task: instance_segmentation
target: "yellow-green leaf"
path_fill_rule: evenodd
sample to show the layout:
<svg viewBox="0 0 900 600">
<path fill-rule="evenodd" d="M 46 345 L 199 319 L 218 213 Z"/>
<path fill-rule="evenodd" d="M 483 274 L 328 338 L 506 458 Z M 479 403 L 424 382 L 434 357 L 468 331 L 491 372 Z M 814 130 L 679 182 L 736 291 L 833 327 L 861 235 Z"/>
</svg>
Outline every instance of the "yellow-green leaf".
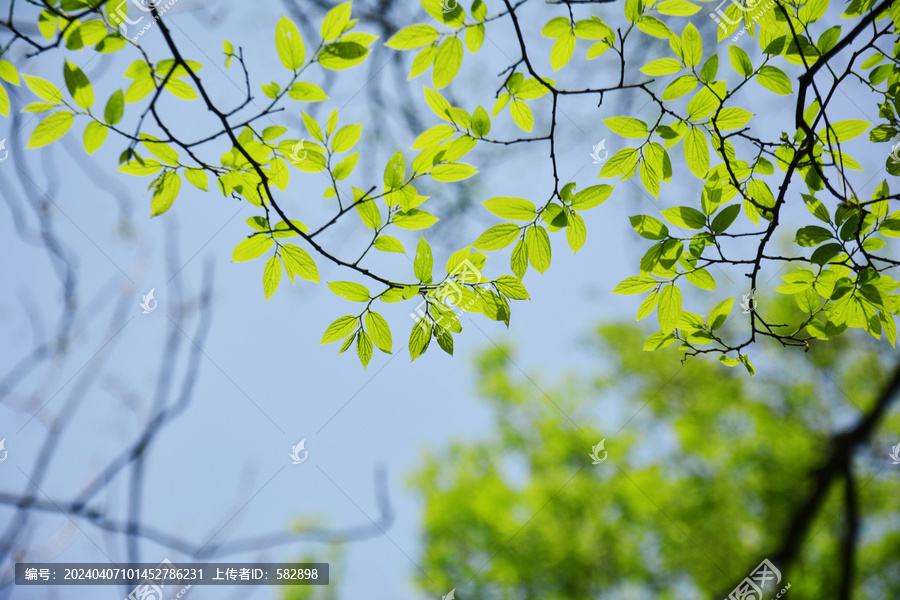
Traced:
<svg viewBox="0 0 900 600">
<path fill-rule="evenodd" d="M 272 256 L 266 263 L 263 274 L 263 287 L 267 302 L 278 288 L 280 282 L 282 271 L 282 267 L 281 262 L 277 256 Z"/>
<path fill-rule="evenodd" d="M 104 142 L 108 132 L 107 128 L 102 124 L 96 121 L 91 121 L 85 128 L 83 140 L 85 148 L 88 154 L 91 154 L 99 148 Z"/>
<path fill-rule="evenodd" d="M 60 111 L 52 114 L 39 123 L 33 131 L 26 148 L 37 148 L 49 144 L 63 136 L 73 124 L 73 117 L 72 113 L 65 111 Z"/>
<path fill-rule="evenodd" d="M 301 37 L 296 25 L 283 15 L 276 26 L 275 39 L 276 50 L 282 63 L 287 69 L 296 70 L 302 67 L 305 59 L 305 48 Z"/>
</svg>

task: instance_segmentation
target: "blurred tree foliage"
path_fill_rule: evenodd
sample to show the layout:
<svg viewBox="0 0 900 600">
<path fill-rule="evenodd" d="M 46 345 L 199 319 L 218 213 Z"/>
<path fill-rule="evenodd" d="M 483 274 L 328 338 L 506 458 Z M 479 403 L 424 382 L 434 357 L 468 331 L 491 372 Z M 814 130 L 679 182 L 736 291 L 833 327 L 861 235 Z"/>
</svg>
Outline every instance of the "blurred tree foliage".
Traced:
<svg viewBox="0 0 900 600">
<path fill-rule="evenodd" d="M 811 476 L 827 456 L 833 433 L 851 427 L 871 409 L 891 369 L 885 353 L 879 353 L 873 340 L 858 338 L 814 348 L 808 354 L 768 354 L 757 378 L 704 360 L 673 361 L 675 350 L 644 352 L 639 349 L 643 333 L 634 325 L 609 324 L 599 327 L 591 343 L 598 349 L 595 372 L 567 378 L 551 387 L 522 376 L 508 348 L 490 349 L 478 357 L 478 391 L 493 411 L 496 428 L 489 436 L 430 453 L 412 481 L 425 501 L 423 571 L 416 582 L 430 595 L 456 589 L 456 598 L 570 600 L 590 598 L 723 598 L 762 560 L 781 546 L 799 507 L 812 491 Z M 887 454 L 900 437 L 900 419 L 894 410 L 877 427 L 869 444 L 858 448 L 852 462 L 861 528 L 854 545 L 853 598 L 900 598 L 900 523 L 896 509 L 900 482 Z M 845 479 L 837 478 L 826 494 L 794 561 L 779 565 L 790 598 L 837 598 L 848 560 L 840 553 L 846 528 Z M 592 446 L 604 438 L 609 459 L 595 466 L 588 455 Z"/>
</svg>

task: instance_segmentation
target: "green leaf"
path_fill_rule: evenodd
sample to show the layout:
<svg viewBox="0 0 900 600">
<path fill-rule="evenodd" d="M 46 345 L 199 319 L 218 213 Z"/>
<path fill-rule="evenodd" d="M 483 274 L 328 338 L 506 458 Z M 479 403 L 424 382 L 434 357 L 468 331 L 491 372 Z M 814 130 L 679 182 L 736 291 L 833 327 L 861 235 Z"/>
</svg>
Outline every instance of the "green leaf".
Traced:
<svg viewBox="0 0 900 600">
<path fill-rule="evenodd" d="M 398 189 L 402 187 L 405 179 L 405 160 L 402 151 L 397 151 L 386 165 L 383 178 L 385 190 Z"/>
<path fill-rule="evenodd" d="M 656 5 L 656 10 L 662 14 L 676 16 L 691 16 L 701 10 L 701 7 L 686 0 L 664 0 Z"/>
<path fill-rule="evenodd" d="M 382 224 L 382 220 L 380 212 L 376 203 L 372 199 L 368 199 L 361 202 L 357 202 L 355 205 L 357 212 L 363 222 L 369 229 L 376 230 L 380 228 Z"/>
<path fill-rule="evenodd" d="M 586 226 L 582 217 L 574 212 L 568 215 L 568 223 L 566 229 L 566 237 L 571 249 L 576 254 L 586 241 Z"/>
<path fill-rule="evenodd" d="M 151 217 L 160 215 L 164 213 L 171 207 L 175 200 L 180 189 L 181 181 L 179 174 L 173 171 L 167 171 L 158 179 L 156 185 L 153 197 L 151 203 Z"/>
<path fill-rule="evenodd" d="M 794 241 L 799 245 L 805 247 L 810 247 L 818 245 L 825 241 L 829 240 L 833 238 L 833 233 L 829 230 L 819 226 L 806 226 L 799 229 L 796 234 Z"/>
<path fill-rule="evenodd" d="M 717 234 L 724 233 L 734 221 L 739 214 L 741 209 L 740 204 L 734 204 L 723 209 L 713 220 L 711 226 L 712 231 Z"/>
<path fill-rule="evenodd" d="M 375 240 L 374 247 L 380 251 L 400 253 L 405 253 L 405 250 L 402 244 L 396 239 L 390 236 L 382 235 Z"/>
<path fill-rule="evenodd" d="M 372 358 L 373 352 L 373 342 L 367 333 L 360 331 L 356 338 L 356 345 L 357 353 L 361 363 L 365 369 Z"/>
<path fill-rule="evenodd" d="M 702 37 L 697 29 L 690 21 L 685 27 L 681 35 L 682 53 L 682 57 L 688 67 L 692 67 L 697 65 L 702 61 L 703 51 Z"/>
<path fill-rule="evenodd" d="M 638 234 L 647 239 L 656 240 L 661 240 L 667 238 L 669 234 L 668 229 L 662 222 L 657 219 L 650 216 L 642 215 L 637 215 L 629 217 L 632 226 Z"/>
<path fill-rule="evenodd" d="M 124 112 L 124 95 L 121 89 L 117 89 L 110 97 L 105 107 L 104 116 L 106 123 L 113 125 L 120 121 Z"/>
<path fill-rule="evenodd" d="M 650 36 L 662 39 L 667 39 L 674 34 L 663 21 L 651 15 L 644 15 L 636 24 L 637 28 Z"/>
<path fill-rule="evenodd" d="M 666 220 L 674 225 L 687 229 L 695 230 L 704 228 L 706 225 L 706 217 L 699 211 L 691 207 L 681 206 L 666 209 L 662 211 L 662 215 Z"/>
<path fill-rule="evenodd" d="M 473 27 L 469 27 L 466 31 L 466 35 L 465 42 L 469 52 L 474 54 L 476 52 L 482 47 L 485 35 L 485 28 L 483 24 L 479 24 Z"/>
<path fill-rule="evenodd" d="M 660 59 L 652 60 L 639 70 L 649 76 L 659 76 L 672 74 L 677 72 L 682 69 L 682 65 L 678 60 L 670 58 L 662 58 Z"/>
<path fill-rule="evenodd" d="M 745 77 L 749 77 L 754 71 L 752 63 L 746 52 L 740 47 L 736 45 L 729 45 L 729 56 L 731 64 L 736 73 Z"/>
<path fill-rule="evenodd" d="M 731 297 L 717 304 L 710 313 L 708 318 L 707 323 L 712 330 L 718 329 L 724 325 L 733 307 L 735 297 Z"/>
<path fill-rule="evenodd" d="M 673 333 L 668 333 L 661 331 L 653 334 L 645 340 L 643 350 L 648 351 L 654 351 L 671 345 L 675 340 Z"/>
<path fill-rule="evenodd" d="M 72 113 L 65 111 L 61 111 L 52 114 L 46 118 L 37 125 L 32 133 L 26 148 L 38 148 L 50 144 L 63 136 L 73 124 L 73 117 Z M 23 77 L 27 78 L 30 76 L 24 75 Z"/>
<path fill-rule="evenodd" d="M 628 117 L 612 117 L 604 120 L 604 124 L 612 131 L 624 137 L 631 138 L 643 138 L 649 135 L 647 124 L 640 120 Z"/>
<path fill-rule="evenodd" d="M 320 102 L 328 99 L 327 95 L 322 88 L 314 84 L 303 82 L 296 82 L 291 87 L 288 93 L 289 97 L 297 101 L 314 102 Z"/>
<path fill-rule="evenodd" d="M 570 29 L 564 34 L 556 39 L 551 50 L 550 57 L 550 62 L 554 71 L 559 70 L 569 62 L 573 54 L 575 47 L 577 38 Z M 530 131 L 530 128 L 526 130 Z"/>
<path fill-rule="evenodd" d="M 378 312 L 368 312 L 365 319 L 367 332 L 376 346 L 382 351 L 389 354 L 392 352 L 392 337 L 390 328 L 386 320 Z"/>
<path fill-rule="evenodd" d="M 10 102 L 8 94 L 4 86 L 0 85 L 0 115 L 8 118 L 10 106 Z M 48 105 L 48 109 L 53 107 L 53 105 Z M 24 110 L 24 111 L 28 111 L 27 106 Z"/>
<path fill-rule="evenodd" d="M 461 65 L 463 56 L 463 43 L 456 37 L 448 37 L 439 47 L 435 56 L 432 74 L 433 78 L 433 84 L 435 89 L 440 89 L 447 86 L 455 77 Z"/>
<path fill-rule="evenodd" d="M 426 211 L 418 209 L 412 209 L 398 213 L 394 216 L 393 223 L 398 227 L 403 229 L 414 230 L 424 229 L 429 227 L 438 221 L 439 219 Z"/>
<path fill-rule="evenodd" d="M 756 78 L 758 83 L 764 87 L 780 95 L 788 95 L 792 93 L 792 84 L 790 80 L 784 72 L 776 67 L 767 65 L 760 68 Z"/>
<path fill-rule="evenodd" d="M 234 249 L 232 255 L 232 261 L 237 262 L 248 261 L 257 258 L 266 252 L 273 245 L 273 240 L 265 234 L 255 234 L 254 235 L 241 241 Z"/>
<path fill-rule="evenodd" d="M 292 244 L 285 244 L 280 247 L 285 269 L 293 283 L 295 274 L 309 281 L 316 283 L 320 281 L 318 270 L 314 260 L 307 251 L 300 247 Z"/>
<path fill-rule="evenodd" d="M 544 25 L 541 32 L 542 36 L 555 39 L 568 34 L 571 30 L 571 22 L 566 17 L 555 17 Z"/>
<path fill-rule="evenodd" d="M 655 310 L 658 304 L 659 294 L 655 291 L 653 291 L 644 299 L 639 308 L 636 317 L 636 321 L 639 321 L 645 318 Z"/>
<path fill-rule="evenodd" d="M 625 179 L 633 175 L 637 164 L 638 156 L 638 151 L 634 148 L 623 148 L 610 157 L 601 169 L 598 178 L 603 178 L 621 176 Z"/>
<path fill-rule="evenodd" d="M 169 165 L 174 166 L 178 164 L 178 153 L 167 144 L 159 141 L 154 137 L 147 134 L 141 134 L 142 144 L 148 151 L 165 163 Z"/>
<path fill-rule="evenodd" d="M 108 132 L 107 128 L 102 124 L 96 121 L 91 121 L 85 128 L 83 141 L 86 150 L 88 154 L 91 154 L 99 148 L 104 142 Z"/>
<path fill-rule="evenodd" d="M 351 174 L 359 158 L 359 152 L 357 152 L 348 156 L 339 163 L 334 169 L 334 177 L 338 180 L 343 180 Z"/>
<path fill-rule="evenodd" d="M 94 93 L 88 79 L 80 68 L 66 60 L 64 66 L 64 77 L 68 91 L 78 105 L 85 109 L 90 109 L 94 102 Z"/>
<path fill-rule="evenodd" d="M 174 79 L 170 79 L 165 85 L 165 89 L 180 99 L 191 100 L 199 98 L 197 94 L 190 85 L 180 80 Z"/>
<path fill-rule="evenodd" d="M 28 75 L 22 75 L 23 79 L 31 91 L 44 100 L 57 104 L 62 103 L 63 99 L 61 91 L 51 83 L 44 79 Z"/>
<path fill-rule="evenodd" d="M 754 115 L 745 109 L 738 107 L 727 107 L 720 110 L 718 116 L 714 121 L 720 130 L 732 130 L 739 129 L 745 126 Z"/>
<path fill-rule="evenodd" d="M 577 210 L 587 210 L 595 207 L 606 201 L 614 190 L 614 186 L 606 184 L 598 184 L 584 189 L 576 193 L 573 198 L 571 204 L 572 209 Z"/>
<path fill-rule="evenodd" d="M 0 78 L 16 86 L 20 86 L 20 80 L 18 72 L 15 66 L 10 62 L 4 59 L 0 59 Z"/>
<path fill-rule="evenodd" d="M 421 0 L 421 4 L 425 11 L 437 21 L 454 29 L 461 27 L 464 23 L 466 14 L 460 2 L 456 0 L 450 0 L 445 4 L 439 1 L 431 0 Z"/>
<path fill-rule="evenodd" d="M 624 9 L 625 17 L 632 23 L 636 22 L 640 19 L 642 12 L 642 4 L 641 0 L 626 0 Z"/>
<path fill-rule="evenodd" d="M 437 165 L 432 168 L 430 175 L 435 181 L 444 182 L 457 182 L 468 178 L 478 173 L 477 169 L 471 165 L 460 163 L 447 163 Z"/>
<path fill-rule="evenodd" d="M 843 120 L 832 124 L 830 130 L 830 136 L 826 138 L 826 128 L 821 129 L 818 134 L 823 141 L 827 141 L 831 143 L 840 142 L 845 142 L 860 135 L 873 124 L 862 120 Z"/>
<path fill-rule="evenodd" d="M 486 231 L 473 243 L 473 247 L 480 250 L 490 251 L 502 249 L 510 245 L 518 236 L 520 232 L 520 227 L 512 223 L 501 223 L 490 228 Z M 534 216 L 532 212 L 531 218 L 524 220 L 530 220 Z"/>
<path fill-rule="evenodd" d="M 424 237 L 420 236 L 414 261 L 414 273 L 420 282 L 428 283 L 432 280 L 433 262 L 433 254 L 431 249 Z"/>
<path fill-rule="evenodd" d="M 698 91 L 689 102 L 686 109 L 690 118 L 696 121 L 702 120 L 718 109 L 726 92 L 726 83 L 723 81 L 712 83 Z"/>
<path fill-rule="evenodd" d="M 526 240 L 528 252 L 528 258 L 531 266 L 541 273 L 544 273 L 549 267 L 551 260 L 551 245 L 547 231 L 541 226 L 534 226 L 529 228 L 526 234 Z"/>
<path fill-rule="evenodd" d="M 527 252 L 527 244 L 525 240 L 521 239 L 516 244 L 511 255 L 510 263 L 510 267 L 513 273 L 521 280 L 527 270 L 528 263 Z"/>
<path fill-rule="evenodd" d="M 472 118 L 472 124 L 471 126 L 473 134 L 478 137 L 484 137 L 490 132 L 491 126 L 490 118 L 486 110 L 479 105 L 473 113 Z"/>
<path fill-rule="evenodd" d="M 276 256 L 272 256 L 266 263 L 263 274 L 263 287 L 267 302 L 278 288 L 280 282 L 282 271 L 282 267 L 280 259 Z"/>
<path fill-rule="evenodd" d="M 472 15 L 479 23 L 483 22 L 487 14 L 487 8 L 483 0 L 474 0 L 471 9 Z"/>
<path fill-rule="evenodd" d="M 361 135 L 362 124 L 356 124 L 343 127 L 336 133 L 332 141 L 332 149 L 336 152 L 345 152 L 351 149 L 357 142 Z"/>
<path fill-rule="evenodd" d="M 370 51 L 364 46 L 356 42 L 348 41 L 342 41 L 329 44 L 322 49 L 319 54 L 319 63 L 325 68 L 331 70 L 341 70 L 353 67 L 364 61 Z"/>
<path fill-rule="evenodd" d="M 405 50 L 417 48 L 429 45 L 437 39 L 438 35 L 438 30 L 429 25 L 417 24 L 405 28 L 399 31 L 386 42 L 385 46 L 398 50 Z"/>
<path fill-rule="evenodd" d="M 693 75 L 685 75 L 677 78 L 670 83 L 663 92 L 662 97 L 663 101 L 673 100 L 681 97 L 689 93 L 695 89 L 698 83 L 697 78 Z"/>
<path fill-rule="evenodd" d="M 351 14 L 351 2 L 346 2 L 335 6 L 327 13 L 320 28 L 320 34 L 325 41 L 330 41 L 338 38 L 348 28 Z"/>
<path fill-rule="evenodd" d="M 337 295 L 349 301 L 362 302 L 366 302 L 371 298 L 368 289 L 364 286 L 357 283 L 345 281 L 339 281 L 337 282 L 328 282 L 328 286 L 331 291 Z"/>
<path fill-rule="evenodd" d="M 741 361 L 745 366 L 745 367 L 751 376 L 755 375 L 755 368 L 746 355 L 739 356 Z"/>
<path fill-rule="evenodd" d="M 437 51 L 437 47 L 434 45 L 428 45 L 418 52 L 412 63 L 408 79 L 412 79 L 425 71 L 433 64 Z"/>
<path fill-rule="evenodd" d="M 206 172 L 201 169 L 187 169 L 184 174 L 187 180 L 196 187 L 204 191 L 208 191 L 208 177 Z"/>
<path fill-rule="evenodd" d="M 423 317 L 417 320 L 411 331 L 408 345 L 411 358 L 413 361 L 426 351 L 431 339 L 431 324 L 427 318 Z"/>
<path fill-rule="evenodd" d="M 649 275 L 630 276 L 619 283 L 612 291 L 612 293 L 622 295 L 633 295 L 643 293 L 655 289 L 658 284 L 656 279 Z"/>
<path fill-rule="evenodd" d="M 154 159 L 143 159 L 142 161 L 134 160 L 128 162 L 119 167 L 119 171 L 124 173 L 138 176 L 142 176 L 154 174 L 162 168 L 162 164 Z"/>
<path fill-rule="evenodd" d="M 815 274 L 808 270 L 802 269 L 794 271 L 782 276 L 782 278 L 786 283 L 776 288 L 774 290 L 784 294 L 793 294 L 802 292 L 811 287 L 816 279 Z"/>
<path fill-rule="evenodd" d="M 449 331 L 445 329 L 441 329 L 438 333 L 437 338 L 436 338 L 440 347 L 448 354 L 451 356 L 453 355 L 453 351 L 454 343 L 452 335 Z"/>
<path fill-rule="evenodd" d="M 325 139 L 317 122 L 310 116 L 304 112 L 301 112 L 303 122 L 305 127 L 310 134 L 317 140 L 324 143 Z"/>
<path fill-rule="evenodd" d="M 686 163 L 693 174 L 699 178 L 704 180 L 709 170 L 709 152 L 708 143 L 705 135 L 700 128 L 692 128 L 685 134 L 684 141 L 684 151 Z"/>
<path fill-rule="evenodd" d="M 520 300 L 531 299 L 526 289 L 519 279 L 508 275 L 503 275 L 497 279 L 496 284 L 498 289 L 502 294 L 511 299 Z"/>
<path fill-rule="evenodd" d="M 699 269 L 686 273 L 685 277 L 689 282 L 702 289 L 711 291 L 716 289 L 716 284 L 714 278 L 704 269 Z"/>
<path fill-rule="evenodd" d="M 329 325 L 319 343 L 322 344 L 330 343 L 346 337 L 352 333 L 356 329 L 357 323 L 357 317 L 350 315 L 346 315 L 337 319 Z"/>
<path fill-rule="evenodd" d="M 661 330 L 666 333 L 671 333 L 677 326 L 682 314 L 682 294 L 678 287 L 673 284 L 662 288 L 660 295 L 657 313 Z"/>
<path fill-rule="evenodd" d="M 492 213 L 502 218 L 516 220 L 529 221 L 534 219 L 536 215 L 536 207 L 533 203 L 526 199 L 513 197 L 497 197 L 483 202 L 483 205 Z"/>
<path fill-rule="evenodd" d="M 523 130 L 527 132 L 531 132 L 533 128 L 534 122 L 533 114 L 530 108 L 525 102 L 515 99 L 513 99 L 509 106 L 510 113 L 515 123 Z"/>
<path fill-rule="evenodd" d="M 303 66 L 305 59 L 305 48 L 300 34 L 295 24 L 283 15 L 276 26 L 275 39 L 276 50 L 284 67 L 290 70 L 298 70 Z"/>
</svg>

